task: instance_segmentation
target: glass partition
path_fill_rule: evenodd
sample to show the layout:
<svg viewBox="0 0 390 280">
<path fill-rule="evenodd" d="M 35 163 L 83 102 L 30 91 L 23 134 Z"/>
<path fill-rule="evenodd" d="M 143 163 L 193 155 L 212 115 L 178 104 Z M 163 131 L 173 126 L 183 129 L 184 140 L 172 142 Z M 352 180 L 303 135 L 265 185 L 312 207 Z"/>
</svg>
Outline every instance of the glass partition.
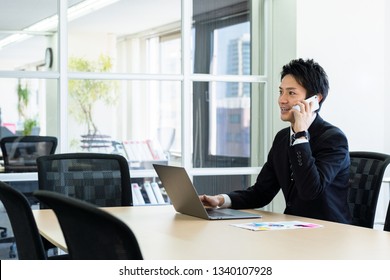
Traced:
<svg viewBox="0 0 390 280">
<path fill-rule="evenodd" d="M 1 90 L 0 96 L 2 101 L 0 106 L 0 110 L 1 133 L 0 138 L 13 135 L 46 135 L 57 136 L 58 132 L 55 124 L 58 120 L 56 113 L 57 108 L 49 104 L 51 99 L 57 95 L 57 83 L 55 80 L 43 79 L 21 78 L 0 78 Z"/>
<path fill-rule="evenodd" d="M 69 117 L 68 121 L 69 139 L 69 150 L 74 151 L 120 153 L 127 157 L 133 168 L 152 168 L 151 163 L 155 160 L 163 160 L 167 162 L 172 158 L 181 156 L 181 82 L 173 81 L 132 81 L 71 79 L 69 83 Z"/>
<path fill-rule="evenodd" d="M 189 169 L 217 168 L 220 173 L 228 167 L 247 168 L 261 166 L 260 151 L 263 144 L 265 129 L 264 121 L 267 77 L 266 78 L 264 0 L 192 0 L 151 0 L 137 1 L 115 0 L 69 0 L 65 8 L 62 1 L 37 1 L 15 0 L 4 2 L 0 10 L 0 91 L 3 123 L 14 123 L 15 129 L 20 130 L 22 119 L 18 112 L 17 92 L 19 84 L 21 92 L 28 87 L 31 93 L 28 118 L 37 118 L 40 125 L 40 133 L 60 136 L 60 152 L 103 151 L 120 153 L 125 148 L 116 145 L 125 141 L 141 141 L 157 139 L 169 163 L 184 166 Z M 23 39 L 8 42 L 15 35 L 23 35 Z M 132 169 L 141 169 L 146 167 L 132 162 Z M 66 20 L 57 16 L 67 14 Z M 189 47 L 184 51 L 181 46 Z"/>
<path fill-rule="evenodd" d="M 36 71 L 51 70 L 54 65 L 54 54 L 57 53 L 57 38 L 58 26 L 57 1 L 42 1 L 34 2 L 33 12 L 27 0 L 14 0 L 12 1 L 2 1 L 1 5 L 0 14 L 0 70 L 19 70 Z"/>
<path fill-rule="evenodd" d="M 68 53 L 70 57 L 94 58 L 102 54 L 112 57 L 114 72 L 127 73 L 170 74 L 181 74 L 181 67 L 181 0 L 146 0 L 142 1 L 112 0 L 110 1 L 84 1 L 88 2 L 98 2 L 98 7 L 84 9 L 84 16 L 73 19 L 69 17 L 68 28 Z M 89 72 L 88 68 L 82 71 Z"/>
</svg>

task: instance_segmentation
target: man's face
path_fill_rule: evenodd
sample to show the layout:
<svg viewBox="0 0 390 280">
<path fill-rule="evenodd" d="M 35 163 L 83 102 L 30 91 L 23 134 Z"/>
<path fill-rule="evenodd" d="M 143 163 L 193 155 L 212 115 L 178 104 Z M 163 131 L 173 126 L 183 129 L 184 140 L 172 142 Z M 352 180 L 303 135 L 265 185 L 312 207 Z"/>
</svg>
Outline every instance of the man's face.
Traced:
<svg viewBox="0 0 390 280">
<path fill-rule="evenodd" d="M 294 122 L 294 115 L 292 111 L 292 107 L 297 104 L 298 101 L 303 101 L 306 97 L 306 89 L 301 86 L 295 79 L 292 75 L 286 75 L 282 80 L 279 89 L 279 94 L 278 103 L 280 108 L 281 118 L 284 121 L 288 121 L 292 123 Z"/>
</svg>

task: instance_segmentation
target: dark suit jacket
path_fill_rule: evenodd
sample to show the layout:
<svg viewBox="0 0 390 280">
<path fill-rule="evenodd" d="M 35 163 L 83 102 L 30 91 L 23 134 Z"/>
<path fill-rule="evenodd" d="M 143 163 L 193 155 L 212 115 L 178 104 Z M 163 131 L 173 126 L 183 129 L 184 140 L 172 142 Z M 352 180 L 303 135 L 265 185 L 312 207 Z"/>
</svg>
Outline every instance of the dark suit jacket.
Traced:
<svg viewBox="0 0 390 280">
<path fill-rule="evenodd" d="M 232 208 L 238 209 L 262 207 L 270 203 L 281 188 L 286 202 L 285 214 L 295 215 L 349 224 L 351 219 L 347 202 L 347 198 L 350 160 L 347 139 L 341 130 L 325 121 L 318 115 L 309 128 L 310 139 L 309 143 L 302 143 L 290 147 L 290 128 L 285 128 L 278 132 L 275 138 L 267 160 L 258 176 L 255 184 L 247 189 L 235 191 L 228 194 L 232 201 Z M 290 180 L 291 170 L 294 183 Z"/>
</svg>

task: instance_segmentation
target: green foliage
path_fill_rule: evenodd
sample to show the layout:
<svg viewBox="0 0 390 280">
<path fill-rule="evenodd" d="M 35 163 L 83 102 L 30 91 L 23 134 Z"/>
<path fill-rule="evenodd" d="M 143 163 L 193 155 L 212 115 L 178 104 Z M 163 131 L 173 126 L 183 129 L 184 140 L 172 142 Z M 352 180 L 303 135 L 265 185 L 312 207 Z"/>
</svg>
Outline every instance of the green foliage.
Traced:
<svg viewBox="0 0 390 280">
<path fill-rule="evenodd" d="M 88 129 L 88 134 L 96 135 L 98 129 L 93 119 L 94 107 L 97 101 L 102 101 L 108 105 L 113 105 L 117 103 L 118 99 L 118 93 L 116 90 L 116 85 L 114 81 L 100 80 L 76 79 L 69 81 L 69 94 L 75 103 L 75 106 L 69 106 L 70 112 L 80 124 L 86 124 Z M 93 61 L 78 57 L 71 57 L 69 60 L 69 70 L 76 72 L 109 72 L 112 68 L 112 61 L 109 56 L 101 55 L 96 61 Z"/>
<path fill-rule="evenodd" d="M 34 118 L 30 118 L 28 115 L 28 109 L 30 98 L 30 91 L 27 85 L 27 84 L 23 87 L 21 82 L 19 82 L 18 85 L 17 89 L 18 101 L 17 108 L 20 120 L 23 121 L 23 129 L 22 134 L 25 135 L 31 135 L 32 131 L 32 129 L 38 125 L 38 121 Z"/>
<path fill-rule="evenodd" d="M 27 114 L 26 112 L 29 102 L 29 97 L 30 93 L 28 87 L 22 87 L 21 83 L 18 83 L 17 93 L 18 95 L 18 105 L 17 107 L 20 118 L 25 119 L 27 118 Z"/>
<path fill-rule="evenodd" d="M 26 119 L 24 122 L 24 126 L 23 135 L 31 135 L 32 131 L 32 129 L 38 125 L 38 122 L 34 119 Z"/>
</svg>

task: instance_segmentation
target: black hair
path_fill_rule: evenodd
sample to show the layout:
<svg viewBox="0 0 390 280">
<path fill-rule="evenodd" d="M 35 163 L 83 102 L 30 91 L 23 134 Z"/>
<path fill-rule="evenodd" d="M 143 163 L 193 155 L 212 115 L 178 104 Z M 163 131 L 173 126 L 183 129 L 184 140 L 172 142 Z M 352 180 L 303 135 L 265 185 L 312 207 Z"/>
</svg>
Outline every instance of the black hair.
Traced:
<svg viewBox="0 0 390 280">
<path fill-rule="evenodd" d="M 316 94 L 321 93 L 323 97 L 321 103 L 325 100 L 328 94 L 329 88 L 328 76 L 322 67 L 312 59 L 305 60 L 301 59 L 295 59 L 291 61 L 283 67 L 281 74 L 281 80 L 287 75 L 292 75 L 300 85 L 306 89 L 307 93 L 306 98 L 308 98 Z"/>
</svg>

